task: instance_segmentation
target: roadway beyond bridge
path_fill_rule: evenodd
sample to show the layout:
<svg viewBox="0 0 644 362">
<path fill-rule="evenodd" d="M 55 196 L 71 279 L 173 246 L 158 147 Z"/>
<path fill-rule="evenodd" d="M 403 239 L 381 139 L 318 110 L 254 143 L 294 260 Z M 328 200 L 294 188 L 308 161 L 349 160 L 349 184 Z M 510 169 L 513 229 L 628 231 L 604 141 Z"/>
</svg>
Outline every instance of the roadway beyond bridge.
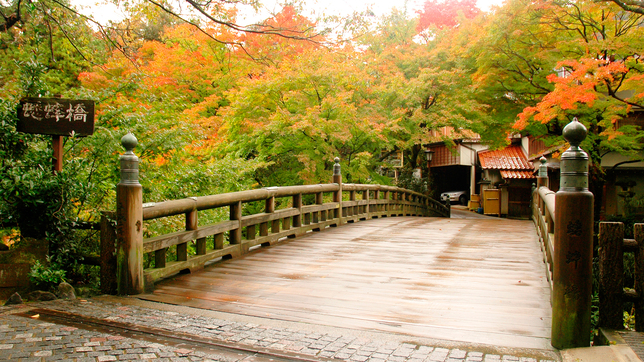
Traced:
<svg viewBox="0 0 644 362">
<path fill-rule="evenodd" d="M 409 340 L 432 339 L 515 348 L 550 350 L 551 316 L 550 291 L 546 276 L 546 269 L 534 225 L 531 221 L 502 219 L 482 216 L 465 211 L 452 210 L 452 218 L 395 217 L 375 219 L 313 233 L 267 248 L 260 248 L 240 258 L 217 263 L 193 274 L 188 274 L 158 283 L 154 293 L 136 296 L 141 299 L 261 318 L 265 320 L 294 322 L 321 326 L 410 336 Z"/>
</svg>

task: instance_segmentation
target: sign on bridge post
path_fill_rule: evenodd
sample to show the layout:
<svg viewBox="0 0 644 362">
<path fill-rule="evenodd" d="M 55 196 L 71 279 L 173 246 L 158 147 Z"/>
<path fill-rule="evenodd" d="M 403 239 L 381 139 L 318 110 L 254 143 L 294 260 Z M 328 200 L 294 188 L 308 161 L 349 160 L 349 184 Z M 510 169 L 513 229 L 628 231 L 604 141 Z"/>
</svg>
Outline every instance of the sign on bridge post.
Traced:
<svg viewBox="0 0 644 362">
<path fill-rule="evenodd" d="M 588 155 L 579 146 L 588 133 L 586 129 L 576 118 L 563 129 L 563 136 L 570 144 L 570 148 L 561 155 L 561 170 L 560 189 L 555 196 L 555 225 L 554 229 L 555 239 L 553 271 L 552 320 L 551 345 L 558 349 L 563 349 L 590 346 L 591 325 L 593 235 L 593 206 L 594 196 L 588 189 Z"/>
<path fill-rule="evenodd" d="M 94 133 L 94 102 L 89 100 L 74 100 L 58 98 L 33 98 L 22 98 L 18 107 L 18 114 L 17 131 L 26 133 L 52 135 L 52 144 L 54 152 L 53 168 L 55 172 L 62 171 L 63 144 L 62 137 L 74 135 L 79 136 L 88 136 Z"/>
</svg>

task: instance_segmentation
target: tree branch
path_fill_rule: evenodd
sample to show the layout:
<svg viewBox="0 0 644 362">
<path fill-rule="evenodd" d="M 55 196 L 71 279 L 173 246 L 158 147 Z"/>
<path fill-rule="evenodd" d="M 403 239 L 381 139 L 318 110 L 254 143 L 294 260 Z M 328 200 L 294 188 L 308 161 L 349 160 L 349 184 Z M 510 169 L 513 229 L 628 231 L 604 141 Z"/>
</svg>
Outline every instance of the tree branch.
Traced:
<svg viewBox="0 0 644 362">
<path fill-rule="evenodd" d="M 616 4 L 625 10 L 631 12 L 644 15 L 644 1 L 642 0 L 601 0 L 599 1 L 608 2 L 612 2 Z"/>
<path fill-rule="evenodd" d="M 21 11 L 20 12 L 21 4 L 22 0 L 18 0 L 16 5 L 16 9 L 15 13 L 8 16 L 1 12 L 0 13 L 4 19 L 5 23 L 0 25 L 0 32 L 6 32 L 16 24 L 20 21 L 22 20 Z"/>
</svg>

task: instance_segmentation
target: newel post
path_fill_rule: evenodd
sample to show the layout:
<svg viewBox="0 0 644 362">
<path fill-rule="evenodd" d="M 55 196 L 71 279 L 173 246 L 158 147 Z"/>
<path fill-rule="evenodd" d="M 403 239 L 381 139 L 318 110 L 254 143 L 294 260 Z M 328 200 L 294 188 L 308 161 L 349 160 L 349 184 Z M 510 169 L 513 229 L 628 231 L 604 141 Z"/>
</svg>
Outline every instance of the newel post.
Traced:
<svg viewBox="0 0 644 362">
<path fill-rule="evenodd" d="M 549 187 L 548 176 L 547 164 L 547 160 L 546 158 L 542 156 L 539 160 L 540 164 L 538 171 L 537 180 L 537 189 L 542 186 Z"/>
<path fill-rule="evenodd" d="M 570 148 L 561 155 L 561 174 L 560 189 L 555 196 L 555 224 L 554 229 L 555 239 L 553 275 L 553 285 L 552 346 L 559 349 L 590 346 L 591 330 L 592 262 L 593 252 L 593 194 L 588 191 L 588 155 L 578 146 L 587 136 L 586 129 L 576 118 L 563 129 L 563 136 L 570 144 Z"/>
<path fill-rule="evenodd" d="M 542 156 L 539 160 L 540 164 L 538 170 L 536 186 L 533 183 L 533 189 L 532 196 L 533 194 L 532 205 L 532 211 L 535 212 L 540 209 L 543 210 L 544 206 L 538 191 L 540 187 L 544 186 L 549 188 L 549 184 L 547 166 L 547 159 Z"/>
<path fill-rule="evenodd" d="M 338 191 L 333 194 L 333 202 L 337 202 L 338 206 L 335 216 L 338 220 L 338 226 L 342 225 L 342 217 L 343 213 L 342 202 L 342 178 L 341 171 L 340 158 L 336 157 L 334 160 L 332 183 L 335 183 L 339 185 Z"/>
<path fill-rule="evenodd" d="M 116 189 L 117 197 L 117 208 L 116 212 L 117 224 L 117 291 L 118 295 L 133 294 L 141 294 L 144 290 L 143 263 L 142 202 L 142 188 L 138 180 L 139 173 L 138 166 L 138 157 L 132 152 L 138 143 L 134 135 L 127 133 L 121 140 L 121 144 L 127 151 L 120 157 L 121 179 Z"/>
</svg>

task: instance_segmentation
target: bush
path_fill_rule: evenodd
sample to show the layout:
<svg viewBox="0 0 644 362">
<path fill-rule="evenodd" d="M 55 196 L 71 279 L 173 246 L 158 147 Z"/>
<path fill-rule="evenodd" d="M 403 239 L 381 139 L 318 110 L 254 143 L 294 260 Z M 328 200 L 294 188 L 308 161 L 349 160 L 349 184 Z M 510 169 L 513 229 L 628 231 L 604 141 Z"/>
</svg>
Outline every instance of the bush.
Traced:
<svg viewBox="0 0 644 362">
<path fill-rule="evenodd" d="M 49 266 L 43 265 L 37 260 L 30 270 L 29 276 L 31 283 L 35 285 L 39 289 L 46 290 L 50 290 L 62 282 L 66 281 L 65 274 L 66 274 L 64 270 L 60 269 L 54 264 L 49 264 Z"/>
</svg>

